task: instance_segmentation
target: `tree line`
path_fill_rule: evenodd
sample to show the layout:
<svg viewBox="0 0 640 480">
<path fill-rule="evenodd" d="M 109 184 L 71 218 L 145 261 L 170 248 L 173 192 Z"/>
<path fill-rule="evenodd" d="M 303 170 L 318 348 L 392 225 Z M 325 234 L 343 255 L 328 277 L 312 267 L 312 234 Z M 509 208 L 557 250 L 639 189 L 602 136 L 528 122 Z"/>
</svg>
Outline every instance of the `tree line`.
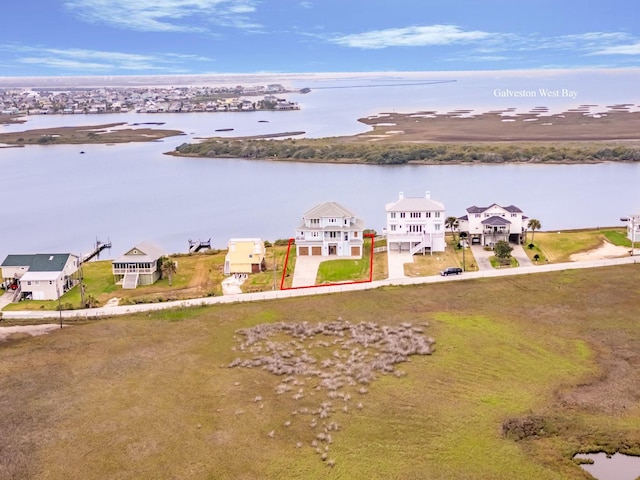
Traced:
<svg viewBox="0 0 640 480">
<path fill-rule="evenodd" d="M 196 144 L 186 143 L 176 147 L 176 154 L 205 157 L 227 157 L 257 159 L 270 159 L 325 162 L 340 162 L 363 163 L 381 165 L 398 165 L 412 163 L 591 163 L 610 161 L 640 162 L 640 150 L 637 146 L 592 144 L 553 144 L 549 143 L 531 144 L 457 144 L 433 144 L 425 143 L 415 144 L 346 142 L 329 139 L 288 139 L 284 140 L 244 139 L 216 139 Z"/>
</svg>

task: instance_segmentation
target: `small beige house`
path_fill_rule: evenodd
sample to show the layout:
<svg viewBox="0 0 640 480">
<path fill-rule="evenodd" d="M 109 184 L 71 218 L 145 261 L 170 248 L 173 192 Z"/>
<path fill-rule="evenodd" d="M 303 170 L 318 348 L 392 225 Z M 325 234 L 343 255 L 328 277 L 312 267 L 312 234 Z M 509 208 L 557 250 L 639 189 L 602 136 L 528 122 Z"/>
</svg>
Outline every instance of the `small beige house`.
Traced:
<svg viewBox="0 0 640 480">
<path fill-rule="evenodd" d="M 228 252 L 225 258 L 224 273 L 227 275 L 239 273 L 256 273 L 266 270 L 266 264 L 265 260 L 266 252 L 266 248 L 263 240 L 259 238 L 237 238 L 228 240 Z"/>
<path fill-rule="evenodd" d="M 1 265 L 3 281 L 7 287 L 15 290 L 18 295 L 36 300 L 56 300 L 77 283 L 72 276 L 77 272 L 80 263 L 78 256 L 67 253 L 62 254 L 30 254 L 8 255 Z"/>
<path fill-rule="evenodd" d="M 112 270 L 116 283 L 122 282 L 122 289 L 134 289 L 140 285 L 150 285 L 154 283 L 159 279 L 161 274 L 159 266 L 159 259 L 167 254 L 154 244 L 145 241 L 137 245 L 112 262 Z"/>
</svg>

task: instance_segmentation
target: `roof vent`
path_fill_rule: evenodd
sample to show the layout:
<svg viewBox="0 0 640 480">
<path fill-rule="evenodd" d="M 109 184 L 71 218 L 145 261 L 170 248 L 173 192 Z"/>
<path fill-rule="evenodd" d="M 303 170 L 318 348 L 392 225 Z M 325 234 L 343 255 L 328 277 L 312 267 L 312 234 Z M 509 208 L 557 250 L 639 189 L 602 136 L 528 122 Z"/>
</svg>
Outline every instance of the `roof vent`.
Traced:
<svg viewBox="0 0 640 480">
<path fill-rule="evenodd" d="M 399 192 L 399 198 L 401 201 L 404 197 L 404 193 L 403 192 Z"/>
<path fill-rule="evenodd" d="M 49 258 L 49 261 L 51 261 L 55 258 L 54 257 L 52 254 Z"/>
<path fill-rule="evenodd" d="M 431 198 L 431 194 L 430 191 L 426 191 L 425 197 L 426 199 L 430 199 Z"/>
</svg>

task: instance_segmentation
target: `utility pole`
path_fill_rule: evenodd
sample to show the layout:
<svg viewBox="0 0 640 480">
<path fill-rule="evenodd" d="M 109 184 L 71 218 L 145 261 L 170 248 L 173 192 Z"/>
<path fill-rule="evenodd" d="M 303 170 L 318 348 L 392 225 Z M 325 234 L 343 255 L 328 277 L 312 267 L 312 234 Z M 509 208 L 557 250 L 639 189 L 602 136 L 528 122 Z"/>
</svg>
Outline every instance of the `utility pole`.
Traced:
<svg viewBox="0 0 640 480">
<path fill-rule="evenodd" d="M 275 242 L 272 244 L 273 264 L 273 283 L 272 290 L 276 290 L 276 272 L 277 266 L 276 261 Z"/>
<path fill-rule="evenodd" d="M 63 328 L 62 319 L 62 315 L 61 300 L 59 287 L 56 279 L 56 288 L 58 299 L 59 320 L 61 329 Z"/>
</svg>

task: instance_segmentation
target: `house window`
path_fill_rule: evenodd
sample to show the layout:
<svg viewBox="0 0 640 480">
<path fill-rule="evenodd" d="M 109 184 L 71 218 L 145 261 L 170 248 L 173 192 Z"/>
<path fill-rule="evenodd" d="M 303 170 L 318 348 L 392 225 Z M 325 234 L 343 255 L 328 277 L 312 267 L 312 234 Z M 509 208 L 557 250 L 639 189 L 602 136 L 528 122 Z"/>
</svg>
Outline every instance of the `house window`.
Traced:
<svg viewBox="0 0 640 480">
<path fill-rule="evenodd" d="M 409 232 L 414 233 L 418 233 L 422 232 L 422 225 L 409 225 L 408 228 L 409 228 Z"/>
<path fill-rule="evenodd" d="M 517 217 L 517 213 L 511 213 L 511 216 L 512 218 Z"/>
<path fill-rule="evenodd" d="M 390 225 L 390 231 L 396 231 L 396 225 L 394 224 L 392 225 Z"/>
<path fill-rule="evenodd" d="M 349 237 L 348 239 L 348 232 L 345 232 L 344 235 L 344 240 L 347 241 L 348 241 Z"/>
<path fill-rule="evenodd" d="M 353 231 L 353 236 L 354 238 L 358 238 L 358 233 L 356 230 L 354 233 Z"/>
<path fill-rule="evenodd" d="M 426 218 L 431 218 L 431 212 L 426 212 L 425 214 Z"/>
<path fill-rule="evenodd" d="M 320 219 L 315 218 L 310 220 L 310 225 L 313 226 L 318 226 L 320 223 Z"/>
<path fill-rule="evenodd" d="M 396 212 L 391 212 L 390 214 L 390 218 L 393 219 L 397 218 L 396 217 Z"/>
<path fill-rule="evenodd" d="M 405 212 L 401 212 L 400 214 L 400 218 L 405 218 Z"/>
<path fill-rule="evenodd" d="M 482 216 L 478 213 L 476 213 L 475 216 L 475 218 L 479 218 Z"/>
<path fill-rule="evenodd" d="M 331 231 L 327 233 L 329 233 L 329 238 L 338 238 L 338 232 L 335 231 Z"/>
<path fill-rule="evenodd" d="M 441 225 L 439 224 L 435 224 L 434 227 L 435 231 L 440 231 L 440 229 Z"/>
<path fill-rule="evenodd" d="M 319 236 L 319 232 L 315 231 L 311 232 L 311 237 L 314 238 L 318 238 Z"/>
<path fill-rule="evenodd" d="M 421 212 L 411 212 L 410 214 L 410 218 L 421 218 Z"/>
<path fill-rule="evenodd" d="M 440 218 L 440 212 L 435 212 L 434 215 L 435 218 Z"/>
</svg>

